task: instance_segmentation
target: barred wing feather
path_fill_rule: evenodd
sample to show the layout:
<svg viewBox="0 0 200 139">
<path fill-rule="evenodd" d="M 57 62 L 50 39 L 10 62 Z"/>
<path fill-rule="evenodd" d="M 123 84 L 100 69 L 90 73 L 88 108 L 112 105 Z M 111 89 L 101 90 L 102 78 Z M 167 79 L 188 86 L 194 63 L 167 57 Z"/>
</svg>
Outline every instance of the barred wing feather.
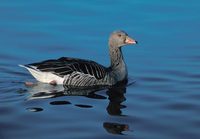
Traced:
<svg viewBox="0 0 200 139">
<path fill-rule="evenodd" d="M 71 58 L 65 57 L 63 57 L 56 60 L 49 60 L 38 63 L 29 64 L 29 66 L 33 66 L 35 67 L 39 70 L 43 72 L 50 72 L 57 75 L 61 77 L 63 77 L 66 75 L 72 74 L 73 72 L 77 72 L 85 74 L 88 74 L 94 77 L 99 80 L 100 79 L 104 78 L 106 74 L 106 68 L 103 66 L 93 61 L 78 59 Z"/>
</svg>

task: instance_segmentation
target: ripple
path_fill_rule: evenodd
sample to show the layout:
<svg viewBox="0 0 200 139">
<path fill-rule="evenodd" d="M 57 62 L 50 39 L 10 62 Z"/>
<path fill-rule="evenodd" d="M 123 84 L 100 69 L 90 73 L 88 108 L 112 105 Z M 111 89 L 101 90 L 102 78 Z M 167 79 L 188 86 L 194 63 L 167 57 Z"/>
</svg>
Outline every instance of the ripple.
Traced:
<svg viewBox="0 0 200 139">
<path fill-rule="evenodd" d="M 68 101 L 53 101 L 49 103 L 52 105 L 63 105 L 72 104 Z"/>
<path fill-rule="evenodd" d="M 200 57 L 200 56 L 191 56 L 190 59 L 192 61 L 198 61 L 199 63 Z M 199 46 L 198 45 L 198 47 L 199 47 Z"/>
<path fill-rule="evenodd" d="M 186 77 L 184 78 L 192 77 L 192 74 L 187 72 L 178 70 L 174 71 L 170 70 L 172 71 L 169 70 L 167 71 L 162 72 L 165 73 L 167 75 L 178 77 Z"/>
<path fill-rule="evenodd" d="M 108 99 L 104 96 L 92 93 L 86 96 L 87 98 L 98 99 Z"/>
<path fill-rule="evenodd" d="M 26 93 L 28 90 L 27 89 L 19 88 L 17 91 L 17 93 L 22 94 Z"/>
<path fill-rule="evenodd" d="M 75 106 L 82 108 L 92 108 L 94 106 L 82 104 L 75 104 Z"/>
<path fill-rule="evenodd" d="M 52 98 L 60 96 L 62 96 L 62 93 L 56 93 L 58 92 L 53 93 L 45 92 L 36 92 L 38 93 L 34 93 L 30 95 L 28 99 L 30 100 L 37 99 L 43 99 Z"/>
<path fill-rule="evenodd" d="M 12 107 L 0 107 L 1 116 L 2 115 L 10 115 L 8 114 L 16 113 L 17 110 Z"/>
<path fill-rule="evenodd" d="M 172 81 L 170 79 L 159 77 L 141 77 L 140 79 L 146 81 L 157 82 L 161 83 L 159 82 L 167 82 Z"/>
<path fill-rule="evenodd" d="M 27 108 L 28 111 L 33 112 L 39 112 L 43 111 L 43 109 L 38 107 L 30 107 L 32 108 Z"/>
<path fill-rule="evenodd" d="M 193 74 L 189 77 L 196 79 L 200 79 L 200 74 Z"/>
<path fill-rule="evenodd" d="M 0 67 L 0 71 L 4 73 L 6 73 L 10 75 L 14 75 L 25 76 L 25 77 L 30 76 L 30 74 L 23 72 L 18 71 L 14 71 L 13 68 L 11 69 L 7 67 Z M 16 69 L 15 68 L 15 70 L 16 70 Z"/>
<path fill-rule="evenodd" d="M 183 111 L 181 110 L 185 110 L 185 111 L 194 109 L 197 107 L 193 104 L 187 103 L 172 103 L 174 104 L 169 104 L 166 106 L 164 107 L 167 109 L 172 110 L 176 110 L 177 111 L 178 110 Z"/>
<path fill-rule="evenodd" d="M 186 96 L 185 97 L 192 100 L 200 100 L 200 94 L 190 94 Z"/>
<path fill-rule="evenodd" d="M 23 59 L 16 56 L 12 55 L 4 54 L 1 53 L 0 55 L 0 59 L 9 60 L 21 60 Z"/>
</svg>

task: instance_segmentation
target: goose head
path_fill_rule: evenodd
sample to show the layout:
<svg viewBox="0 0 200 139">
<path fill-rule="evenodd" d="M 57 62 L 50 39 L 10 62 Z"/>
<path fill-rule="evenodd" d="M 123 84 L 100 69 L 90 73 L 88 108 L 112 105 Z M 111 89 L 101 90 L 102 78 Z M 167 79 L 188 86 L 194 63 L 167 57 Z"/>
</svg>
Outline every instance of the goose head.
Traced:
<svg viewBox="0 0 200 139">
<path fill-rule="evenodd" d="M 126 32 L 119 30 L 120 31 L 115 31 L 110 35 L 109 42 L 109 46 L 111 47 L 115 47 L 119 48 L 126 45 L 130 45 L 137 44 L 137 41 L 130 37 L 128 35 Z"/>
</svg>

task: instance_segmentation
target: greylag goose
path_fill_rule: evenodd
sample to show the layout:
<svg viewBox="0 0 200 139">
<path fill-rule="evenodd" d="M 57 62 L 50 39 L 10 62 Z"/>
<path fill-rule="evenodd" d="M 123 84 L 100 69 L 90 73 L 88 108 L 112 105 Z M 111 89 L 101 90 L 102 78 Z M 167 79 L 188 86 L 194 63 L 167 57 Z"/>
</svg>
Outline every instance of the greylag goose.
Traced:
<svg viewBox="0 0 200 139">
<path fill-rule="evenodd" d="M 35 78 L 39 81 L 44 83 L 48 83 L 56 85 L 57 84 L 62 84 L 66 86 L 81 87 L 104 86 L 110 86 L 114 85 L 119 82 L 123 81 L 127 81 L 127 74 L 128 76 L 127 69 L 126 64 L 125 64 L 121 49 L 122 47 L 123 46 L 131 44 L 135 44 L 138 42 L 137 41 L 129 37 L 127 33 L 123 31 L 115 31 L 110 35 L 109 42 L 109 48 L 111 63 L 110 67 L 105 67 L 102 65 L 90 60 L 86 60 L 74 58 L 62 57 L 58 59 L 52 60 L 48 60 L 37 63 L 35 63 L 24 65 L 19 65 L 22 67 L 26 68 L 33 76 Z"/>
</svg>

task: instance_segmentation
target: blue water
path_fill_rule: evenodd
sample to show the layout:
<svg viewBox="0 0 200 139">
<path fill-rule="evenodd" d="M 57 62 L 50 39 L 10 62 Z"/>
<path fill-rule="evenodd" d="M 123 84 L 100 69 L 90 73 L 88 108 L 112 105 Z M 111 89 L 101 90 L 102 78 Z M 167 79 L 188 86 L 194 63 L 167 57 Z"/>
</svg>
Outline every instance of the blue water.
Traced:
<svg viewBox="0 0 200 139">
<path fill-rule="evenodd" d="M 56 139 L 100 139 L 104 138 L 147 139 L 198 139 L 200 136 L 200 90 L 200 43 L 199 39 L 200 33 L 199 29 L 200 25 L 200 2 L 197 0 L 174 0 L 162 1 L 154 0 L 150 1 L 140 0 L 109 1 L 103 0 L 83 1 L 79 0 L 73 1 L 64 1 L 38 0 L 30 1 L 20 0 L 16 1 L 8 0 L 1 0 L 0 3 L 0 139 L 7 139 L 48 138 Z M 127 87 L 121 86 L 117 88 L 105 89 L 94 92 L 90 94 L 86 91 L 76 91 L 62 92 L 63 89 L 58 86 L 54 87 L 46 84 L 39 84 L 33 87 L 25 87 L 24 81 L 36 81 L 29 73 L 22 68 L 18 67 L 18 64 L 25 64 L 64 56 L 91 59 L 106 66 L 109 66 L 109 60 L 107 44 L 109 34 L 115 29 L 121 29 L 126 31 L 129 35 L 137 40 L 140 44 L 133 46 L 128 46 L 123 48 L 124 56 L 128 67 L 129 75 L 129 84 Z"/>
</svg>

